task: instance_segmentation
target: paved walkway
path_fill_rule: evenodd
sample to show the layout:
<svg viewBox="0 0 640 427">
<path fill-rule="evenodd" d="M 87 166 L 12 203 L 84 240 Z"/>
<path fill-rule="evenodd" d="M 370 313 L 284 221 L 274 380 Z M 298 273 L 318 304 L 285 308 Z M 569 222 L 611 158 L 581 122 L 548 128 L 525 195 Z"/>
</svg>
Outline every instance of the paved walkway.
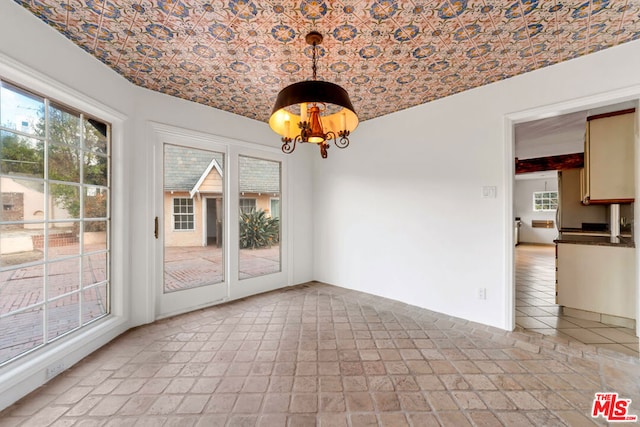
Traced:
<svg viewBox="0 0 640 427">
<path fill-rule="evenodd" d="M 170 292 L 197 287 L 209 284 L 218 283 L 224 281 L 224 264 L 222 248 L 212 246 L 202 247 L 171 247 L 165 248 L 165 281 L 164 286 L 165 292 Z M 280 249 L 277 245 L 269 248 L 259 249 L 246 249 L 240 250 L 239 263 L 239 279 L 244 279 L 274 273 L 280 271 Z"/>
</svg>

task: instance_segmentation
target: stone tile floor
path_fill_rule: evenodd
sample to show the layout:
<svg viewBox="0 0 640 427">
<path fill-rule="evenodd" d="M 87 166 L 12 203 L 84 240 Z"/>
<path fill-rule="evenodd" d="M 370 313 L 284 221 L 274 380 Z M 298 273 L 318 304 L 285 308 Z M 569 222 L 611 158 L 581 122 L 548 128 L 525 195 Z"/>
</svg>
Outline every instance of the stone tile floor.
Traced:
<svg viewBox="0 0 640 427">
<path fill-rule="evenodd" d="M 0 328 L 0 363 L 45 344 L 43 340 L 44 290 L 43 282 L 45 274 L 43 265 L 24 264 L 43 260 L 42 250 L 8 256 L 0 256 L 0 265 L 8 268 L 0 273 Z M 224 263 L 222 249 L 210 246 L 200 247 L 169 247 L 165 248 L 164 281 L 165 292 L 177 291 L 224 281 Z M 78 315 L 81 311 L 85 323 L 102 316 L 108 310 L 105 302 L 107 293 L 106 284 L 83 291 L 82 308 L 78 296 L 73 294 L 48 304 L 48 339 L 52 340 L 79 327 Z M 79 258 L 67 258 L 80 253 L 79 243 L 49 248 L 50 259 L 64 258 L 47 266 L 48 297 L 53 298 L 79 290 Z M 281 268 L 279 244 L 268 248 L 239 250 L 238 278 L 243 279 L 279 272 Z M 84 286 L 106 280 L 106 252 L 90 254 L 84 257 Z M 87 252 L 103 250 L 105 244 L 85 245 Z"/>
<path fill-rule="evenodd" d="M 637 358 L 558 337 L 500 330 L 368 294 L 313 282 L 170 318 L 130 330 L 39 389 L 0 413 L 0 425 L 5 426 L 366 426 L 539 426 L 607 424 L 602 418 L 591 420 L 590 413 L 595 392 L 614 391 L 632 402 L 629 413 L 640 415 L 640 363 Z"/>
<path fill-rule="evenodd" d="M 555 247 L 550 245 L 533 245 L 521 244 L 516 247 L 516 323 L 517 327 L 546 335 L 556 336 L 607 349 L 613 350 L 633 356 L 639 357 L 639 341 L 633 329 L 616 326 L 569 316 L 562 313 L 562 307 L 555 304 Z"/>
</svg>

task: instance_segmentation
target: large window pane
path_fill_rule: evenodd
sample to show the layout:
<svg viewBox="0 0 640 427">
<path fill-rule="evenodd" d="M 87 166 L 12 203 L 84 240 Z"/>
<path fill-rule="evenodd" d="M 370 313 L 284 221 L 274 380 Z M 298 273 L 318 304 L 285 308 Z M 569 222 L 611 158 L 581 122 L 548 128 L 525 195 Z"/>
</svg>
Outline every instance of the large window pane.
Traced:
<svg viewBox="0 0 640 427">
<path fill-rule="evenodd" d="M 88 322 L 108 314 L 109 276 L 109 219 L 110 169 L 109 124 L 85 117 L 83 113 L 0 82 L 0 190 L 1 194 L 0 219 L 0 367 L 25 352 L 43 345 L 80 327 L 82 317 Z M 100 306 L 96 308 L 96 297 L 90 298 L 91 292 L 102 295 Z"/>
<path fill-rule="evenodd" d="M 83 257 L 83 287 L 87 287 L 107 280 L 107 253 L 101 253 L 99 254 L 95 254 Z"/>
<path fill-rule="evenodd" d="M 15 87 L 4 82 L 0 82 L 0 125 L 6 128 L 12 129 L 17 131 L 34 135 L 44 133 L 40 129 L 44 128 L 44 99 Z"/>
<path fill-rule="evenodd" d="M 80 188 L 78 185 L 52 184 L 49 187 L 49 194 L 53 201 L 52 211 L 50 214 L 50 219 L 55 220 L 61 220 L 75 218 L 80 218 Z"/>
<path fill-rule="evenodd" d="M 2 334 L 0 334 L 0 361 L 4 362 L 10 359 L 35 348 L 43 344 L 44 318 L 44 309 L 41 307 L 31 309 L 11 314 L 0 319 L 2 327 Z"/>
<path fill-rule="evenodd" d="M 77 148 L 64 145 L 49 144 L 48 154 L 49 178 L 53 180 L 80 183 L 80 152 Z"/>
<path fill-rule="evenodd" d="M 279 162 L 249 157 L 239 156 L 239 168 L 240 204 L 238 208 L 240 217 L 240 229 L 239 278 L 244 279 L 274 273 L 281 271 L 280 252 L 280 232 L 279 203 L 277 207 L 279 212 L 273 212 L 272 199 L 280 197 L 281 167 Z"/>
<path fill-rule="evenodd" d="M 109 312 L 109 308 L 108 289 L 107 284 L 102 284 L 90 288 L 83 291 L 82 323 L 85 324 L 103 316 Z"/>
<path fill-rule="evenodd" d="M 84 221 L 83 246 L 84 253 L 107 250 L 108 246 L 108 240 L 107 221 Z"/>
<path fill-rule="evenodd" d="M 108 183 L 107 179 L 108 175 L 108 162 L 106 157 L 89 153 L 84 153 L 84 162 L 83 166 L 84 170 L 84 183 L 94 185 L 106 186 Z"/>
<path fill-rule="evenodd" d="M 80 113 L 70 111 L 64 107 L 52 103 L 49 110 L 49 133 L 50 141 L 56 144 L 63 146 L 79 147 L 81 139 L 80 128 Z"/>
<path fill-rule="evenodd" d="M 78 290 L 80 286 L 80 257 L 75 257 L 70 259 L 54 262 L 48 264 L 47 280 L 48 294 L 49 299 Z"/>
<path fill-rule="evenodd" d="M 34 138 L 30 138 L 2 130 L 0 133 L 0 157 L 2 160 L 0 163 L 0 173 L 7 175 L 16 174 L 40 178 L 44 178 L 44 141 Z"/>
<path fill-rule="evenodd" d="M 0 176 L 0 188 L 2 199 L 2 208 L 0 211 L 0 221 L 4 222 L 43 221 L 45 208 L 44 180 L 36 180 L 20 179 L 12 176 Z M 14 229 L 25 229 L 34 228 L 33 226 L 22 224 L 13 224 Z"/>
<path fill-rule="evenodd" d="M 108 154 L 108 127 L 106 124 L 91 118 L 83 120 L 84 136 L 84 148 L 89 151 L 106 155 Z"/>
<path fill-rule="evenodd" d="M 224 265 L 222 256 L 224 189 L 223 183 L 224 171 L 223 153 L 177 146 L 165 144 L 164 150 L 164 293 L 172 292 L 220 283 L 224 280 Z"/>
<path fill-rule="evenodd" d="M 57 299 L 47 304 L 48 340 L 53 340 L 58 337 L 79 327 L 80 325 L 80 318 L 79 293 L 76 293 Z"/>
<path fill-rule="evenodd" d="M 25 229 L 23 224 L 0 225 L 0 267 L 9 267 L 41 261 L 44 257 L 43 248 L 43 233 L 44 224 L 29 224 L 33 229 Z M 0 297 L 2 297 L 2 288 L 0 285 Z"/>
<path fill-rule="evenodd" d="M 106 188 L 92 187 L 86 187 L 84 190 L 84 218 L 106 218 L 107 206 L 108 194 Z"/>
<path fill-rule="evenodd" d="M 47 247 L 48 245 L 47 260 L 53 260 L 72 256 L 76 256 L 80 254 L 79 233 L 80 222 L 66 222 L 62 223 L 52 223 L 47 234 Z"/>
<path fill-rule="evenodd" d="M 0 316 L 37 304 L 42 302 L 44 297 L 43 291 L 44 287 L 44 264 L 30 266 L 1 271 L 0 274 L 0 293 L 1 297 L 0 312 Z M 4 325 L 1 319 L 0 323 Z"/>
</svg>

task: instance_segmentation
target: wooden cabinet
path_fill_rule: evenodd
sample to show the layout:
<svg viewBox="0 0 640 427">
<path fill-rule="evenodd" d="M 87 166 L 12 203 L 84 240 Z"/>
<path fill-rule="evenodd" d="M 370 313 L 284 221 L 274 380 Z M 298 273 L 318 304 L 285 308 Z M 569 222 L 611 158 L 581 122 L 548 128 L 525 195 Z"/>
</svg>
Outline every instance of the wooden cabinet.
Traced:
<svg viewBox="0 0 640 427">
<path fill-rule="evenodd" d="M 556 279 L 557 303 L 566 307 L 614 316 L 635 319 L 635 248 L 623 247 L 574 244 L 566 244 L 558 243 L 556 249 Z"/>
<path fill-rule="evenodd" d="M 635 195 L 634 156 L 635 134 L 635 110 L 627 110 L 618 112 L 589 117 L 587 123 L 587 129 L 585 141 L 585 155 L 584 160 L 585 166 L 582 190 L 582 203 L 630 203 L 634 201 Z"/>
</svg>

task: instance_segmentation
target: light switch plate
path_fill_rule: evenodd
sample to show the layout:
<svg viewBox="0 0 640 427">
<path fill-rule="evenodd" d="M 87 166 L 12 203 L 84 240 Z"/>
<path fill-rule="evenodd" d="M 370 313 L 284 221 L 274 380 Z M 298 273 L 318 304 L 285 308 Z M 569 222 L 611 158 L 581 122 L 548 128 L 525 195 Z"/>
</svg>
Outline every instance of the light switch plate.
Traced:
<svg viewBox="0 0 640 427">
<path fill-rule="evenodd" d="M 482 189 L 482 198 L 496 198 L 497 194 L 497 187 L 495 186 L 483 186 Z"/>
</svg>

